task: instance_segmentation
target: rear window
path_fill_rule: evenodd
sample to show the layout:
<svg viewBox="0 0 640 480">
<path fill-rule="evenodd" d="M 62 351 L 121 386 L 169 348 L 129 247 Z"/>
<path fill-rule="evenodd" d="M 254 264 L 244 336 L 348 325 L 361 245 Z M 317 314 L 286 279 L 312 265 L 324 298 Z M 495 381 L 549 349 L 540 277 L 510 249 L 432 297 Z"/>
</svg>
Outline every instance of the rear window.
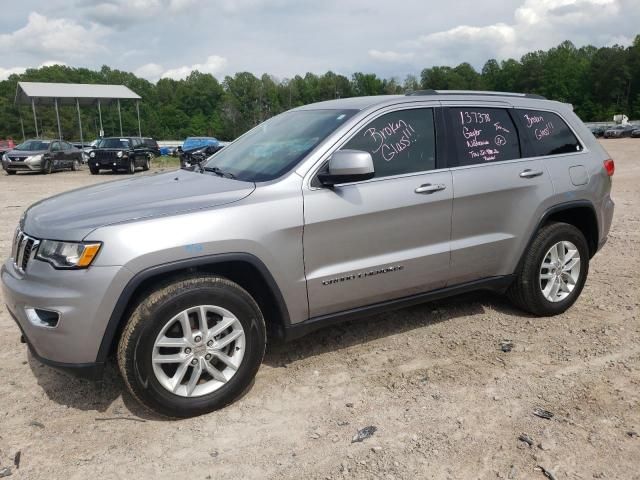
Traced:
<svg viewBox="0 0 640 480">
<path fill-rule="evenodd" d="M 545 111 L 525 110 L 516 110 L 516 115 L 518 116 L 525 134 L 527 137 L 530 151 L 528 156 L 540 156 L 555 155 L 575 152 L 583 149 L 582 145 L 571 130 L 560 116 L 554 113 Z"/>
<path fill-rule="evenodd" d="M 453 139 L 455 143 L 457 154 L 457 165 L 462 166 L 509 160 L 520 158 L 520 148 L 517 130 L 507 110 L 494 108 L 462 107 L 449 108 L 450 124 L 453 130 Z"/>
</svg>

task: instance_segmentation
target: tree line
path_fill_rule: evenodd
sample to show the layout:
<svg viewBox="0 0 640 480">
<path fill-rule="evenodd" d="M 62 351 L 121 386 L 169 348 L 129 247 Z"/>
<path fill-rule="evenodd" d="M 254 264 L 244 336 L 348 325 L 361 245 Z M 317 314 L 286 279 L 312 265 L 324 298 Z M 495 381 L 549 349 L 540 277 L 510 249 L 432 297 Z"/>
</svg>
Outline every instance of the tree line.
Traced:
<svg viewBox="0 0 640 480">
<path fill-rule="evenodd" d="M 402 80 L 397 78 L 383 79 L 372 73 L 354 73 L 350 78 L 330 71 L 321 75 L 310 73 L 280 80 L 266 73 L 258 77 L 246 71 L 225 77 L 222 83 L 212 75 L 195 71 L 183 80 L 164 78 L 154 83 L 130 73 L 103 66 L 99 71 L 57 65 L 28 70 L 22 74 L 14 74 L 0 83 L 0 138 L 22 139 L 21 120 L 27 138 L 36 135 L 31 107 L 13 105 L 17 81 L 118 84 L 125 85 L 141 96 L 140 110 L 143 135 L 163 139 L 178 139 L 195 135 L 212 135 L 224 140 L 231 140 L 270 117 L 294 107 L 323 100 L 364 95 L 399 94 L 422 89 L 485 90 L 533 93 L 572 104 L 577 114 L 585 121 L 609 121 L 615 113 L 624 113 L 633 119 L 640 119 L 640 34 L 631 46 L 585 47 L 576 48 L 569 40 L 549 50 L 527 53 L 518 60 L 488 60 L 479 72 L 466 62 L 455 67 L 437 66 L 426 68 L 418 75 L 409 75 Z M 76 140 L 79 136 L 76 108 L 65 107 L 60 110 L 63 138 Z M 58 132 L 53 107 L 38 106 L 39 130 L 43 136 L 56 137 Z M 121 101 L 124 135 L 137 135 L 137 118 L 133 102 Z M 86 139 L 96 138 L 99 130 L 97 108 L 82 107 L 82 118 Z M 103 124 L 106 135 L 120 135 L 116 105 L 102 105 Z"/>
</svg>

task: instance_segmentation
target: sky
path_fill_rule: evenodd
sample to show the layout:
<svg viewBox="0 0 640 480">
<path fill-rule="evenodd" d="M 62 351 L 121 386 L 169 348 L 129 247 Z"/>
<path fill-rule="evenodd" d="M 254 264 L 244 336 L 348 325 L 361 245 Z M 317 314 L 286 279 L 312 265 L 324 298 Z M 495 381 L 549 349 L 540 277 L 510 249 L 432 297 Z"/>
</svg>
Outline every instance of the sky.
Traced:
<svg viewBox="0 0 640 480">
<path fill-rule="evenodd" d="M 640 0 L 453 0 L 449 2 L 426 0 L 22 0 L 0 0 L 0 80 L 29 68 L 57 64 L 98 69 L 103 65 L 131 72 L 155 82 L 162 77 L 184 78 L 193 70 L 210 73 L 220 79 L 241 71 L 272 74 L 281 79 L 308 72 L 323 73 L 329 70 L 346 75 L 359 71 L 400 79 L 434 65 L 455 65 L 467 61 L 479 70 L 488 59 L 518 58 L 528 51 L 547 49 L 569 39 L 577 46 L 589 44 L 598 46 L 629 45 L 640 31 Z"/>
</svg>

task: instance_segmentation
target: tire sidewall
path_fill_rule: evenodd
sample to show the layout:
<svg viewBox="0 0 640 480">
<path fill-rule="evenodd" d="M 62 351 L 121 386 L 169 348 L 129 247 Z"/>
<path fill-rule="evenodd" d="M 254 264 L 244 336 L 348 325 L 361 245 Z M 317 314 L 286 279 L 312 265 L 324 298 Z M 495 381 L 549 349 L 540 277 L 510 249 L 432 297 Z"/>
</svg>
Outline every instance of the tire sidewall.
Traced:
<svg viewBox="0 0 640 480">
<path fill-rule="evenodd" d="M 262 361 L 266 342 L 266 335 L 261 315 L 242 293 L 242 291 L 216 286 L 198 286 L 168 297 L 139 312 L 141 316 L 139 328 L 134 339 L 132 356 L 137 394 L 143 397 L 143 401 L 157 411 L 166 415 L 178 417 L 186 417 L 202 414 L 230 403 L 246 389 L 253 379 Z M 237 317 L 244 329 L 246 342 L 244 357 L 238 371 L 224 386 L 209 394 L 199 397 L 188 398 L 175 395 L 164 388 L 155 376 L 151 359 L 155 340 L 167 321 L 182 311 L 197 305 L 217 305 L 230 311 Z"/>
<path fill-rule="evenodd" d="M 552 233 L 539 245 L 539 249 L 536 252 L 535 266 L 529 273 L 529 280 L 531 284 L 536 301 L 549 315 L 553 315 L 561 313 L 568 309 L 578 298 L 585 284 L 588 275 L 589 265 L 589 253 L 588 246 L 584 237 L 578 229 L 570 225 L 564 225 Z M 568 241 L 572 243 L 577 247 L 580 257 L 580 272 L 578 280 L 574 289 L 566 298 L 558 302 L 551 302 L 545 298 L 540 287 L 539 275 L 542 263 L 547 253 L 552 246 L 560 241 Z"/>
<path fill-rule="evenodd" d="M 128 168 L 128 173 L 130 174 L 134 174 L 135 172 L 135 160 L 131 159 L 133 160 L 130 160 Z"/>
</svg>

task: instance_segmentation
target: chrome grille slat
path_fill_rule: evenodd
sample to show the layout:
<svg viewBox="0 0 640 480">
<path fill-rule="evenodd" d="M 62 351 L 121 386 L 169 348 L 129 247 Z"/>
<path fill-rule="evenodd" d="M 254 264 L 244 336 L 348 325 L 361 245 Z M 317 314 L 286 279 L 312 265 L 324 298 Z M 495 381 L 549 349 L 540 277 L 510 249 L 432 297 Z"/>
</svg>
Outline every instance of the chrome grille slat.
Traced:
<svg viewBox="0 0 640 480">
<path fill-rule="evenodd" d="M 25 272 L 30 260 L 32 260 L 37 250 L 39 244 L 39 240 L 33 238 L 20 231 L 18 231 L 15 238 L 13 252 L 12 256 L 14 260 L 14 265 L 17 270 L 22 273 Z"/>
</svg>

